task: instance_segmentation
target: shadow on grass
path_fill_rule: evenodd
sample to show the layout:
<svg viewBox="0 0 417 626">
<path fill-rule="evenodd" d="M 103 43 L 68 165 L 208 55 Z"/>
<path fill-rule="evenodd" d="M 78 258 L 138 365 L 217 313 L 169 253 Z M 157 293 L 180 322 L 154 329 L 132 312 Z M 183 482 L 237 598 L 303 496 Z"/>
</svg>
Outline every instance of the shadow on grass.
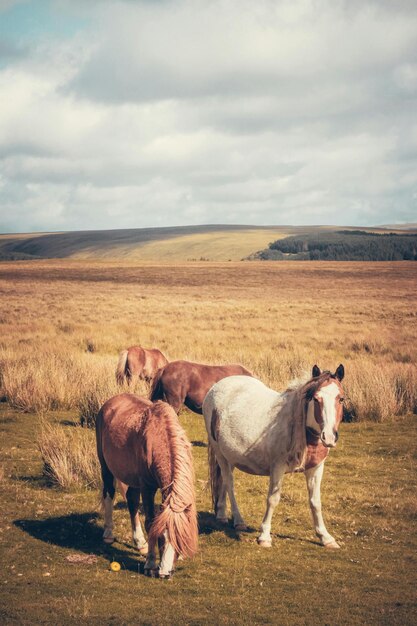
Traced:
<svg viewBox="0 0 417 626">
<path fill-rule="evenodd" d="M 60 422 L 58 423 L 63 426 L 78 427 L 80 427 L 80 423 L 79 420 L 73 420 L 66 419 L 58 421 Z"/>
<path fill-rule="evenodd" d="M 203 511 L 198 512 L 199 535 L 209 535 L 215 532 L 223 532 L 228 537 L 237 541 L 241 540 L 242 532 L 236 531 L 233 526 L 231 520 L 226 524 L 218 521 L 213 513 Z M 244 534 L 256 532 L 256 529 L 252 527 L 248 527 Z"/>
<path fill-rule="evenodd" d="M 23 482 L 31 487 L 42 490 L 46 488 L 51 489 L 57 489 L 57 487 L 49 477 L 43 474 L 36 475 L 12 475 L 12 480 Z"/>
<path fill-rule="evenodd" d="M 202 441 L 196 440 L 192 440 L 191 443 L 193 447 L 203 447 L 207 448 L 208 446 L 208 444 Z"/>
<path fill-rule="evenodd" d="M 144 560 L 132 545 L 117 541 L 110 545 L 104 544 L 102 538 L 103 528 L 95 523 L 99 516 L 97 512 L 78 513 L 49 518 L 44 520 L 34 519 L 20 519 L 13 522 L 16 527 L 38 540 L 61 547 L 88 554 L 93 554 L 111 561 L 118 561 L 124 569 L 137 573 L 143 573 Z"/>
<path fill-rule="evenodd" d="M 321 543 L 317 540 L 310 539 L 306 539 L 299 536 L 290 535 L 286 534 L 275 533 L 271 533 L 273 538 L 273 539 L 280 540 L 288 540 L 295 541 L 301 543 L 305 543 L 316 546 L 323 547 Z"/>
<path fill-rule="evenodd" d="M 240 542 L 245 535 L 259 532 L 259 528 L 248 526 L 247 530 L 241 532 L 234 530 L 231 519 L 227 524 L 219 522 L 216 518 L 214 514 L 204 511 L 200 511 L 198 514 L 199 532 L 200 535 L 209 535 L 215 532 L 223 532 L 228 537 Z M 321 543 L 317 540 L 312 540 L 293 535 L 276 533 L 271 533 L 274 540 L 289 540 L 322 547 Z"/>
<path fill-rule="evenodd" d="M 110 545 L 104 544 L 102 538 L 103 528 L 96 523 L 100 515 L 96 512 L 86 512 L 84 513 L 77 513 L 45 519 L 18 519 L 13 522 L 15 526 L 32 537 L 43 542 L 86 554 L 91 554 L 108 559 L 109 563 L 113 561 L 118 561 L 124 569 L 137 573 L 143 573 L 144 560 L 132 545 L 117 541 Z M 239 541 L 241 533 L 237 532 L 232 526 L 219 523 L 213 514 L 204 511 L 199 513 L 199 520 L 200 534 L 205 535 L 220 531 L 224 532 L 229 538 Z M 256 532 L 252 527 L 247 532 Z"/>
</svg>

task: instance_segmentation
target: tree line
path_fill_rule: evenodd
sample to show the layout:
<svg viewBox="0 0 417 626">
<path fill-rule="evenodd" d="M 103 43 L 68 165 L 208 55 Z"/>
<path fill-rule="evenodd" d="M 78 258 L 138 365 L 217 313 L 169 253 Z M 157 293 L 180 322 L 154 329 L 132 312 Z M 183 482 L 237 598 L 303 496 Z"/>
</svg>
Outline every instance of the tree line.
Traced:
<svg viewBox="0 0 417 626">
<path fill-rule="evenodd" d="M 351 261 L 384 261 L 417 260 L 417 234 L 372 233 L 365 231 L 342 231 L 291 236 L 270 243 L 268 248 L 257 253 L 254 258 L 266 260 L 318 260 Z"/>
</svg>

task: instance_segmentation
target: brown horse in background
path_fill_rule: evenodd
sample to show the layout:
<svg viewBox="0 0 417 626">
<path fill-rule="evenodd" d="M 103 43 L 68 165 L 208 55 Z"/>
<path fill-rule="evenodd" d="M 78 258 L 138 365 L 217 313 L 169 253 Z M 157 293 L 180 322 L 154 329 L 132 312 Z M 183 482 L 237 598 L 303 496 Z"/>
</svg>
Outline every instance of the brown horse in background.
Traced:
<svg viewBox="0 0 417 626">
<path fill-rule="evenodd" d="M 163 369 L 158 371 L 153 380 L 150 396 L 151 401 L 164 400 L 170 404 L 178 414 L 182 404 L 184 404 L 195 413 L 202 414 L 202 404 L 207 393 L 212 386 L 221 379 L 234 375 L 240 375 L 253 376 L 244 366 L 236 364 L 217 366 L 194 363 L 182 360 L 169 362 Z"/>
<path fill-rule="evenodd" d="M 162 352 L 157 349 L 145 349 L 140 346 L 133 346 L 120 352 L 119 359 L 116 371 L 116 377 L 117 383 L 121 385 L 126 379 L 129 384 L 135 379 L 137 380 L 142 379 L 149 383 L 153 379 L 157 371 L 168 363 L 168 361 Z"/>
<path fill-rule="evenodd" d="M 134 544 L 142 554 L 146 554 L 145 574 L 152 575 L 158 571 L 156 564 L 156 543 L 160 544 L 160 555 L 159 578 L 170 578 L 178 556 L 192 557 L 197 549 L 198 533 L 194 486 L 194 476 L 190 443 L 172 407 L 163 402 L 153 403 L 136 395 L 124 393 L 110 399 L 101 407 L 96 422 L 97 453 L 100 463 L 103 482 L 104 531 L 103 538 L 106 543 L 113 543 L 113 506 L 116 478 L 128 487 L 126 496 L 131 520 Z M 138 512 L 141 494 L 145 513 L 145 527 L 148 534 L 149 548 L 142 530 Z M 162 495 L 162 506 L 160 512 L 155 515 L 154 496 L 159 487 Z"/>
</svg>

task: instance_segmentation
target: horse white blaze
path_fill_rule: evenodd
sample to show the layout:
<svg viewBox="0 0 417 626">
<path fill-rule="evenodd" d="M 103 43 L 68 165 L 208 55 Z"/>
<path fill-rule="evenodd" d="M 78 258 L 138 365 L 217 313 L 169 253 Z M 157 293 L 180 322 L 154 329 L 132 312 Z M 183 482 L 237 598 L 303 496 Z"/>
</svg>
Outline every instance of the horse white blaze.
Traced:
<svg viewBox="0 0 417 626">
<path fill-rule="evenodd" d="M 323 386 L 316 394 L 316 396 L 321 403 L 321 407 L 323 424 L 321 432 L 321 437 L 324 444 L 330 447 L 334 447 L 336 444 L 337 413 L 336 408 L 337 398 L 340 393 L 340 388 L 336 382 L 332 382 L 331 384 Z"/>
</svg>

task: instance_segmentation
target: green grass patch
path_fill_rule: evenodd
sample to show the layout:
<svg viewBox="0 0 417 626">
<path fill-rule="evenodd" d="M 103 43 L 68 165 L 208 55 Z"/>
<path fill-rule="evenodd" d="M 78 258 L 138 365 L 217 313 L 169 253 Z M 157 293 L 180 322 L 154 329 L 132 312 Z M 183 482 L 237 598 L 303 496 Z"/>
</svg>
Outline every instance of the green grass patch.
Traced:
<svg viewBox="0 0 417 626">
<path fill-rule="evenodd" d="M 212 514 L 207 482 L 206 438 L 202 418 L 185 411 L 179 416 L 194 444 L 200 535 L 199 553 L 194 560 L 180 562 L 174 578 L 170 582 L 148 579 L 141 572 L 143 562 L 131 545 L 129 515 L 119 497 L 115 513 L 116 543 L 108 547 L 101 542 L 102 526 L 97 491 L 83 486 L 76 491 L 50 486 L 43 474 L 43 465 L 36 441 L 38 418 L 31 414 L 19 414 L 3 403 L 0 407 L 2 517 L 0 523 L 2 569 L 0 573 L 0 618 L 4 624 L 180 624 L 413 624 L 417 617 L 415 584 L 416 558 L 416 499 L 415 444 L 417 432 L 415 417 L 381 424 L 360 423 L 342 424 L 340 442 L 327 461 L 322 492 L 324 517 L 329 530 L 343 546 L 340 551 L 327 551 L 318 545 L 312 528 L 304 478 L 300 475 L 287 476 L 284 482 L 283 497 L 273 519 L 273 546 L 269 551 L 256 545 L 257 530 L 264 512 L 267 479 L 236 473 L 237 498 L 251 531 L 237 535 L 231 527 L 219 527 Z M 66 431 L 74 428 L 72 413 L 51 413 L 46 417 L 52 425 Z M 65 557 L 94 555 L 90 562 L 72 563 Z M 111 560 L 120 561 L 122 568 L 118 574 L 108 571 Z"/>
</svg>

